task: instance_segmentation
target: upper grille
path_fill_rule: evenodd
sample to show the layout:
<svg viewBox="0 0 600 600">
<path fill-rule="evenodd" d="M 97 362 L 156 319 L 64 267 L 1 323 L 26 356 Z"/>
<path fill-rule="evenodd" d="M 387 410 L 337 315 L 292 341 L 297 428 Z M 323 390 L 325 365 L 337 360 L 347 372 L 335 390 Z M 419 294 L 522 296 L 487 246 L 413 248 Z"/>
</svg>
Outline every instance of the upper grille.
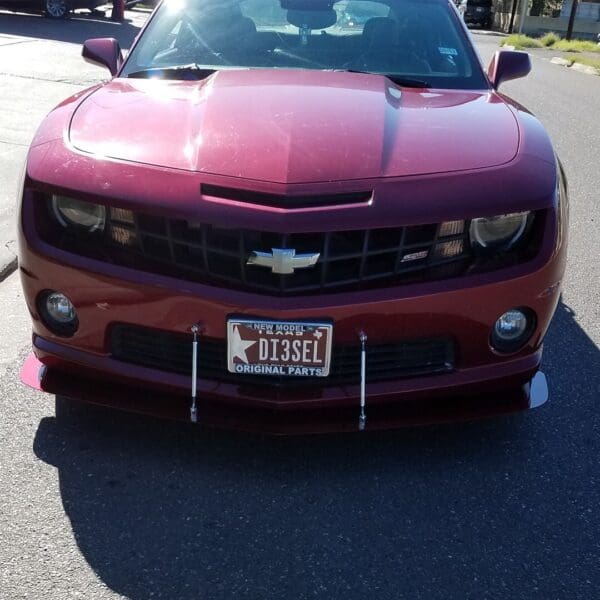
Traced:
<svg viewBox="0 0 600 600">
<path fill-rule="evenodd" d="M 355 384 L 360 382 L 360 345 L 333 346 L 330 375 L 326 378 L 312 377 L 284 377 L 230 373 L 227 369 L 226 341 L 202 338 L 198 342 L 198 377 L 207 379 L 240 384 L 293 386 L 302 385 L 324 386 Z M 404 341 L 396 343 L 367 345 L 367 381 L 372 382 L 448 372 L 454 369 L 454 345 L 449 337 L 441 337 Z M 177 334 L 129 325 L 116 325 L 111 332 L 111 352 L 114 357 L 123 361 L 155 369 L 182 374 L 191 374 L 192 348 L 192 335 Z"/>
<path fill-rule="evenodd" d="M 135 268 L 165 273 L 185 279 L 278 295 L 319 293 L 395 284 L 398 280 L 440 278 L 456 275 L 463 271 L 470 253 L 464 222 L 363 230 L 289 234 L 222 228 L 189 220 L 163 218 L 112 208 L 110 212 L 106 233 L 113 250 L 113 260 L 122 264 L 134 263 Z M 269 268 L 246 264 L 252 251 L 270 252 L 272 248 L 294 249 L 298 253 L 320 253 L 320 258 L 314 267 L 298 269 L 291 275 L 273 274 Z"/>
<path fill-rule="evenodd" d="M 209 196 L 251 204 L 281 208 L 289 210 L 311 207 L 336 206 L 352 204 L 368 203 L 372 197 L 372 192 L 357 192 L 323 195 L 280 195 L 205 184 L 201 184 L 201 195 Z"/>
</svg>

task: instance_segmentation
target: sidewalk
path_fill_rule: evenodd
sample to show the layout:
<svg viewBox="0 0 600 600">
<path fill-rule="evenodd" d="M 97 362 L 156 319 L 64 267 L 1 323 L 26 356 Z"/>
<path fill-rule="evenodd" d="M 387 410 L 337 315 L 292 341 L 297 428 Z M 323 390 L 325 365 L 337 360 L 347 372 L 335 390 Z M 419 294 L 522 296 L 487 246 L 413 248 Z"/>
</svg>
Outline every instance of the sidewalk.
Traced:
<svg viewBox="0 0 600 600">
<path fill-rule="evenodd" d="M 47 113 L 64 99 L 77 92 L 108 78 L 106 69 L 85 63 L 81 57 L 81 44 L 85 39 L 93 37 L 117 37 L 123 48 L 127 48 L 149 15 L 147 10 L 127 10 L 125 23 L 113 23 L 108 19 L 76 13 L 71 20 L 57 22 L 37 16 L 8 15 L 0 21 L 0 88 L 4 91 L 0 96 L 0 282 L 16 268 L 16 228 L 15 215 L 20 183 L 28 147 L 37 128 Z M 105 6 L 106 14 L 110 15 L 110 6 Z"/>
</svg>

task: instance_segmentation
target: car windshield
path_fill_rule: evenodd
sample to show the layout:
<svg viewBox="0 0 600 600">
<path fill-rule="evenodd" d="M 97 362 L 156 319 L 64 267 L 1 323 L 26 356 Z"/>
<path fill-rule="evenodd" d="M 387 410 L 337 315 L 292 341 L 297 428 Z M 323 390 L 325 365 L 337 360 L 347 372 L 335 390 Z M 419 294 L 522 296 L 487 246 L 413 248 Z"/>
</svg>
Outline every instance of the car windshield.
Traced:
<svg viewBox="0 0 600 600">
<path fill-rule="evenodd" d="M 242 68 L 344 70 L 393 75 L 401 82 L 422 87 L 481 89 L 488 85 L 474 51 L 453 10 L 445 0 L 259 0 L 165 0 L 132 51 L 120 77 L 167 77 L 173 79 L 199 79 L 216 70 Z"/>
</svg>

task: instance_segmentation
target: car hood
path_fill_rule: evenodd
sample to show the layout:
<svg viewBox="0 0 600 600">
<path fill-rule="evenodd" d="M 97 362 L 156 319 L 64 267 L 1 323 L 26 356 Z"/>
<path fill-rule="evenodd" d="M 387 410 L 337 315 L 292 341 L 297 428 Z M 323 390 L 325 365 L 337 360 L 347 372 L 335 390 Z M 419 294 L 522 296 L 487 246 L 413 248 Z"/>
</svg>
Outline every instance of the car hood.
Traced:
<svg viewBox="0 0 600 600">
<path fill-rule="evenodd" d="M 501 98 L 492 92 L 412 89 L 399 87 L 383 76 L 342 72 L 271 70 L 223 70 L 199 82 L 128 79 L 115 79 L 88 96 L 77 108 L 70 123 L 69 140 L 80 151 L 104 157 L 176 169 L 288 184 L 418 175 L 493 167 L 509 162 L 517 153 L 520 136 L 516 118 Z"/>
</svg>

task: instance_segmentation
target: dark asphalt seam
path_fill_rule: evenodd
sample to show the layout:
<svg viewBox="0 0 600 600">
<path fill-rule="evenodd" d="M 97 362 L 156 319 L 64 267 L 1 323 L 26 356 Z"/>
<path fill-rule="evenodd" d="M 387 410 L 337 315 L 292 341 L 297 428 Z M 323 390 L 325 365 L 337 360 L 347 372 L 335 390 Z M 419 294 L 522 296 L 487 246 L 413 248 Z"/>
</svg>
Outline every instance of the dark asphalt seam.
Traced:
<svg viewBox="0 0 600 600">
<path fill-rule="evenodd" d="M 95 82 L 91 80 L 84 81 L 80 80 L 60 79 L 55 79 L 16 74 L 12 73 L 0 72 L 0 76 L 4 76 L 11 77 L 34 80 L 39 81 L 43 81 L 55 83 L 59 83 L 73 85 L 93 85 Z"/>
<path fill-rule="evenodd" d="M 2 282 L 14 272 L 17 268 L 18 264 L 18 260 L 16 256 L 9 262 L 0 266 L 0 282 Z"/>
<path fill-rule="evenodd" d="M 39 40 L 35 39 L 25 39 L 21 40 L 16 40 L 4 42 L 0 43 L 0 49 L 5 46 L 20 44 L 37 42 Z M 9 38 L 2 38 L 5 39 L 11 39 Z"/>
<path fill-rule="evenodd" d="M 0 139 L 0 144 L 5 144 L 11 146 L 16 146 L 27 147 L 30 145 L 27 143 L 22 143 L 14 142 L 6 140 Z"/>
</svg>

